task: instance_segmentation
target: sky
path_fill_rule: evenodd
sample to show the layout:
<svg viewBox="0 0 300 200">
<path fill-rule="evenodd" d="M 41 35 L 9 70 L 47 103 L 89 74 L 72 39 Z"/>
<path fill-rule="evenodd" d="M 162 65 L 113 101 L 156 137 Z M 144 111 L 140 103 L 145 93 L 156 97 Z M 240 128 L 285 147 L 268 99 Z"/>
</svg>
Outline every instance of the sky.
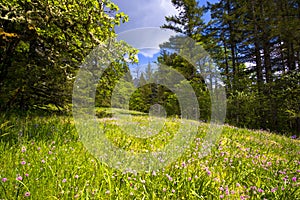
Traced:
<svg viewBox="0 0 300 200">
<path fill-rule="evenodd" d="M 140 41 L 149 39 L 152 43 L 152 45 L 148 46 L 149 48 L 140 49 L 140 53 L 138 55 L 140 65 L 145 65 L 149 62 L 153 62 L 159 54 L 159 50 L 158 46 L 160 37 L 161 37 L 161 42 L 165 42 L 165 36 L 169 34 L 170 36 L 170 33 L 159 35 L 155 35 L 155 41 L 152 41 L 153 37 L 149 36 L 143 36 L 145 32 L 141 31 L 143 28 L 152 27 L 158 27 L 162 26 L 165 22 L 165 16 L 170 16 L 178 14 L 178 12 L 172 4 L 170 0 L 111 0 L 117 4 L 121 12 L 123 12 L 129 16 L 129 22 L 122 24 L 118 27 L 116 27 L 116 31 L 119 35 L 119 39 L 124 40 L 130 44 L 134 45 L 136 42 L 131 43 L 132 39 L 135 39 Z M 200 5 L 204 5 L 208 2 L 205 0 L 200 0 Z M 205 17 L 206 21 L 210 18 L 208 13 Z M 212 3 L 217 2 L 217 0 L 208 0 Z"/>
<path fill-rule="evenodd" d="M 118 32 L 120 32 L 135 28 L 148 27 L 159 27 L 165 23 L 165 16 L 175 15 L 178 13 L 172 4 L 170 0 L 111 0 L 119 6 L 120 10 L 129 16 L 129 22 L 122 25 L 115 30 Z M 206 5 L 207 1 L 214 3 L 219 0 L 199 0 L 199 5 Z M 208 14 L 205 18 L 209 18 Z"/>
<path fill-rule="evenodd" d="M 117 28 L 117 32 L 121 32 L 127 30 L 135 28 L 148 27 L 159 27 L 164 24 L 165 20 L 165 16 L 173 15 L 177 14 L 177 10 L 173 6 L 170 0 L 112 0 L 119 6 L 120 10 L 129 16 L 129 22 L 126 23 Z"/>
</svg>

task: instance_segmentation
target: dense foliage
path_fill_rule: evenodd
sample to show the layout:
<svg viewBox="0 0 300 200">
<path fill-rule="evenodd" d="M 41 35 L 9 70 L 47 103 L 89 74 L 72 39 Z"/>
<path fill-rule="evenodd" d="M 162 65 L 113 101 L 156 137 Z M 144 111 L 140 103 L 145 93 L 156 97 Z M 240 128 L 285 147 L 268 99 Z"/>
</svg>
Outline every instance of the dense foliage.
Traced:
<svg viewBox="0 0 300 200">
<path fill-rule="evenodd" d="M 127 16 L 118 11 L 118 7 L 110 1 L 101 1 L 93 0 L 75 1 L 67 0 L 59 1 L 45 0 L 39 1 L 35 0 L 17 1 L 5 0 L 0 2 L 0 110 L 5 110 L 9 108 L 16 108 L 26 110 L 33 107 L 42 107 L 53 105 L 60 109 L 64 108 L 70 103 L 72 92 L 72 84 L 78 67 L 88 53 L 91 49 L 107 39 L 115 36 L 114 27 L 127 20 Z"/>
<path fill-rule="evenodd" d="M 290 0 L 268 1 L 220 0 L 219 2 L 202 7 L 194 0 L 173 0 L 172 2 L 179 12 L 177 16 L 166 16 L 167 23 L 161 27 L 170 29 L 190 37 L 202 44 L 218 65 L 226 85 L 228 102 L 227 117 L 227 122 L 237 126 L 267 129 L 283 133 L 289 132 L 300 133 L 300 75 L 300 31 L 300 23 L 299 2 Z M 198 17 L 202 17 L 206 10 L 211 12 L 211 19 L 207 24 Z M 169 59 L 176 60 L 173 55 L 161 57 L 163 64 Z M 189 68 L 184 67 L 185 73 L 190 73 Z M 176 69 L 179 65 L 174 65 Z"/>
</svg>

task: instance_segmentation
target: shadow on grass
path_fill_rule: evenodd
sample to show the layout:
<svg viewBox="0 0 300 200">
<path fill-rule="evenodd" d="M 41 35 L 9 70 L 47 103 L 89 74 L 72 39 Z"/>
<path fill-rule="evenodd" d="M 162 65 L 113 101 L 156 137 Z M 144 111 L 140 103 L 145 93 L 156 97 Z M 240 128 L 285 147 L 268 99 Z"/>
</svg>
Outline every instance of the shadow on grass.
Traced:
<svg viewBox="0 0 300 200">
<path fill-rule="evenodd" d="M 62 112 L 58 111 L 32 110 L 25 111 L 19 110 L 11 110 L 8 112 L 0 112 L 0 143 L 4 143 L 6 146 L 10 146 L 18 144 L 23 142 L 30 141 L 50 141 L 63 142 L 66 140 L 77 140 L 78 136 L 70 113 Z"/>
</svg>

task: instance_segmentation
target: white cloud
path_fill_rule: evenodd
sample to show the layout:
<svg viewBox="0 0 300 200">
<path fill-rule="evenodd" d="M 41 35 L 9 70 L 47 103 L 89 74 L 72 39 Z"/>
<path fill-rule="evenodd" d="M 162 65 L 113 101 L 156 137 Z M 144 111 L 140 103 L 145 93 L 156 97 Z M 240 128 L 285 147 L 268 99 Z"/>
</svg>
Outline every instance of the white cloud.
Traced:
<svg viewBox="0 0 300 200">
<path fill-rule="evenodd" d="M 169 41 L 170 37 L 176 35 L 176 33 L 170 30 L 163 30 L 159 28 L 155 27 L 147 27 L 149 28 L 144 28 L 134 29 L 120 33 L 117 38 L 120 42 L 122 40 L 124 41 L 133 47 L 139 49 L 141 54 L 142 54 L 146 57 L 152 57 L 157 53 L 159 52 L 159 45 L 163 43 Z"/>
<path fill-rule="evenodd" d="M 143 55 L 144 57 L 153 58 L 154 55 L 160 52 L 160 49 L 141 49 L 139 53 Z"/>
<path fill-rule="evenodd" d="M 170 0 L 117 0 L 112 1 L 119 6 L 120 10 L 129 16 L 130 21 L 124 24 L 117 28 L 117 32 L 121 32 L 127 30 L 135 28 L 148 27 L 158 27 L 162 26 L 165 22 L 165 16 L 168 16 L 177 14 L 177 11 L 172 4 Z"/>
</svg>

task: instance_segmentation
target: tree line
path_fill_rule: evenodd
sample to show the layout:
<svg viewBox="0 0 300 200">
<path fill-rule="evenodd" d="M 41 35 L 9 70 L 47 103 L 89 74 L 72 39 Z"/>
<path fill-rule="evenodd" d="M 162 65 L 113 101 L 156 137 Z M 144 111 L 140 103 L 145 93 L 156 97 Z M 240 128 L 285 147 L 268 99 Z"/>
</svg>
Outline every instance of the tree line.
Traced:
<svg viewBox="0 0 300 200">
<path fill-rule="evenodd" d="M 178 15 L 166 16 L 166 22 L 161 28 L 170 29 L 194 40 L 206 50 L 216 63 L 225 83 L 227 102 L 227 111 L 226 122 L 236 126 L 259 129 L 265 129 L 281 133 L 300 133 L 300 66 L 300 2 L 296 0 L 279 0 L 273 1 L 259 0 L 221 0 L 216 3 L 200 6 L 197 0 L 172 0 L 173 4 L 178 11 Z M 70 109 L 72 97 L 72 86 L 80 64 L 92 49 L 109 38 L 115 38 L 115 26 L 122 24 L 128 20 L 128 16 L 118 10 L 118 6 L 108 0 L 98 1 L 94 0 L 74 1 L 38 0 L 15 1 L 5 0 L 0 3 L 0 110 L 43 108 L 48 109 L 53 106 L 60 110 Z M 162 51 L 157 61 L 158 69 L 153 73 L 149 63 L 145 73 L 137 80 L 132 80 L 127 63 L 113 63 L 104 73 L 99 82 L 96 97 L 96 106 L 110 107 L 113 88 L 118 84 L 118 80 L 125 75 L 124 81 L 119 83 L 120 93 L 116 98 L 121 98 L 132 92 L 129 104 L 130 109 L 147 112 L 152 104 L 158 103 L 164 106 L 168 115 L 180 115 L 180 108 L 176 95 L 165 86 L 154 84 L 144 84 L 163 70 L 163 65 L 171 66 L 182 74 L 193 88 L 199 101 L 200 119 L 206 121 L 210 121 L 211 111 L 210 91 L 201 72 L 178 54 Z M 206 22 L 202 17 L 209 11 L 212 20 Z M 168 43 L 162 44 L 162 48 L 172 48 L 172 40 Z M 128 49 L 128 53 L 137 52 L 133 49 Z M 132 85 L 132 81 L 136 82 L 137 90 Z"/>
<path fill-rule="evenodd" d="M 218 65 L 226 84 L 227 102 L 227 122 L 234 125 L 251 128 L 266 129 L 283 133 L 300 133 L 300 65 L 300 2 L 293 0 L 268 1 L 264 0 L 222 0 L 213 4 L 209 3 L 205 6 L 199 6 L 196 0 L 172 0 L 173 5 L 179 12 L 178 16 L 166 16 L 166 23 L 162 27 L 184 34 L 201 43 L 210 54 Z M 212 19 L 208 22 L 204 22 L 203 15 L 209 11 Z"/>
</svg>

